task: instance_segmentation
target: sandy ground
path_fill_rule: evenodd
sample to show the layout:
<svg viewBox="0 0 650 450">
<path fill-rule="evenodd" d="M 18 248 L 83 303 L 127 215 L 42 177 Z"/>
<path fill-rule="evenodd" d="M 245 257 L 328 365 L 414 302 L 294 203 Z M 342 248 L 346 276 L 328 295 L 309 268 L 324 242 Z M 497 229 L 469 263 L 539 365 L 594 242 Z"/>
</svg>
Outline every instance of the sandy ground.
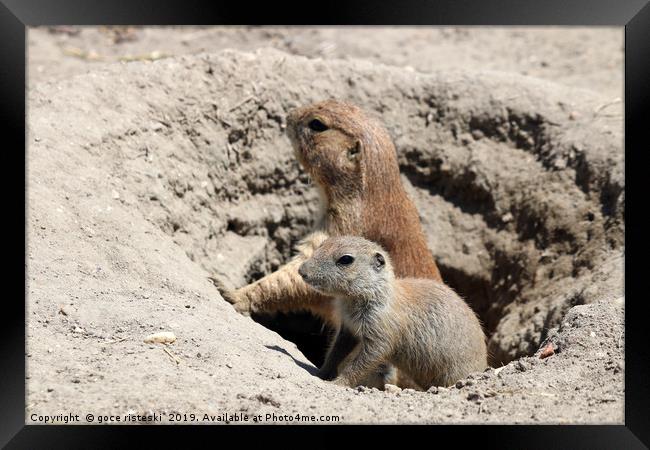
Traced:
<svg viewBox="0 0 650 450">
<path fill-rule="evenodd" d="M 292 54 L 315 58 L 363 59 L 399 67 L 408 67 L 425 72 L 448 69 L 475 70 L 495 70 L 537 77 L 574 87 L 591 89 L 611 98 L 623 97 L 623 69 L 624 29 L 607 27 L 582 28 L 578 27 L 461 27 L 232 27 L 99 28 L 83 27 L 50 29 L 42 28 L 30 29 L 28 40 L 30 67 L 29 80 L 34 81 L 66 78 L 113 62 L 161 58 L 229 49 L 249 51 L 262 47 L 272 47 Z"/>
<path fill-rule="evenodd" d="M 103 414 L 159 413 L 165 422 L 184 414 L 200 423 L 219 423 L 225 414 L 261 415 L 264 422 L 297 423 L 296 414 L 330 422 L 324 415 L 336 415 L 343 423 L 623 423 L 624 390 L 623 266 L 624 204 L 621 95 L 622 29 L 415 29 L 360 30 L 268 28 L 80 29 L 29 31 L 28 187 L 27 420 L 33 422 L 64 412 Z M 293 244 L 312 227 L 317 195 L 294 159 L 283 127 L 290 108 L 330 96 L 350 99 L 372 112 L 385 123 L 397 146 L 404 182 L 417 204 L 433 252 L 448 283 L 463 294 L 485 322 L 494 369 L 472 375 L 453 387 L 421 392 L 337 388 L 314 377 L 315 365 L 291 342 L 252 320 L 236 314 L 207 279 L 215 275 L 239 286 L 273 270 L 290 257 Z M 174 331 L 177 341 L 167 346 L 143 343 L 144 336 L 157 331 Z M 541 360 L 540 350 L 551 345 L 555 354 Z"/>
</svg>

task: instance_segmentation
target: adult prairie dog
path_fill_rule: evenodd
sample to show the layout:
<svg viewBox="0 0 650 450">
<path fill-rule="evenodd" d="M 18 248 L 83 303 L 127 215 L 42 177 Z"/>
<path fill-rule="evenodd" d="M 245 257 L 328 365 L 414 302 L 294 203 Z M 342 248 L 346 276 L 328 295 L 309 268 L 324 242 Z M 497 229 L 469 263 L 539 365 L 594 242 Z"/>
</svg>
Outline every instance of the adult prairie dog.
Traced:
<svg viewBox="0 0 650 450">
<path fill-rule="evenodd" d="M 359 351 L 333 381 L 337 384 L 354 387 L 376 371 L 381 364 L 391 363 L 425 390 L 432 385 L 448 386 L 471 373 L 484 370 L 487 366 L 487 357 L 485 337 L 478 319 L 469 306 L 450 288 L 443 283 L 428 279 L 395 278 L 389 254 L 379 245 L 363 238 L 351 236 L 339 236 L 326 239 L 299 268 L 299 273 L 305 282 L 319 292 L 335 298 L 335 306 L 341 318 L 341 326 L 352 333 L 360 342 Z M 326 371 L 337 363 L 339 340 L 338 335 L 322 370 Z"/>
<path fill-rule="evenodd" d="M 320 232 L 305 238 L 296 256 L 277 271 L 249 285 L 230 291 L 221 286 L 222 295 L 241 313 L 310 311 L 332 326 L 337 324 L 330 299 L 309 288 L 298 275 L 297 268 L 310 255 L 311 249 L 318 245 L 323 232 L 329 236 L 346 235 L 361 236 L 381 244 L 391 256 L 397 276 L 441 279 L 421 226 L 417 209 L 407 194 L 401 180 L 396 151 L 390 136 L 379 122 L 351 103 L 335 100 L 327 100 L 295 109 L 287 116 L 287 132 L 298 160 L 314 181 L 321 196 L 323 216 L 315 230 Z"/>
<path fill-rule="evenodd" d="M 308 311 L 319 317 L 330 326 L 341 329 L 331 298 L 310 288 L 296 271 L 326 236 L 350 235 L 361 236 L 381 244 L 391 256 L 397 276 L 442 279 L 427 243 L 416 208 L 402 184 L 396 150 L 389 134 L 379 122 L 351 103 L 332 99 L 304 106 L 291 111 L 287 117 L 287 132 L 297 159 L 313 180 L 321 197 L 322 213 L 314 233 L 306 237 L 298 248 L 298 253 L 286 264 L 276 271 L 251 284 L 232 291 L 218 283 L 223 297 L 241 314 Z M 357 346 L 353 336 L 340 336 L 339 354 L 349 353 Z M 398 373 L 390 378 L 392 382 L 405 387 L 411 384 Z M 335 368 L 322 374 L 329 376 L 337 374 Z M 376 385 L 383 386 L 383 382 L 377 380 Z"/>
</svg>

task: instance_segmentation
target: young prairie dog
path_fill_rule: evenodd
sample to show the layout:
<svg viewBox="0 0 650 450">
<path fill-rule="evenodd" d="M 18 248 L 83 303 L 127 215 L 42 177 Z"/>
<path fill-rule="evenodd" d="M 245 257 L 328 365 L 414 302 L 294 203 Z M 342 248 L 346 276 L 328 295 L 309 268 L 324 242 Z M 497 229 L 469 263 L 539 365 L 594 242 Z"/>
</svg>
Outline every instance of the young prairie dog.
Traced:
<svg viewBox="0 0 650 450">
<path fill-rule="evenodd" d="M 376 371 L 380 365 L 390 363 L 402 371 L 424 389 L 433 386 L 448 386 L 471 373 L 484 370 L 487 366 L 487 357 L 485 337 L 478 319 L 469 306 L 450 288 L 440 282 L 428 279 L 395 278 L 389 254 L 379 245 L 359 237 L 342 236 L 326 239 L 299 268 L 299 273 L 307 284 L 319 292 L 335 298 L 335 305 L 341 317 L 341 326 L 350 331 L 360 342 L 359 350 L 333 381 L 340 385 L 354 387 Z M 340 344 L 339 333 L 322 370 L 327 371 L 337 364 L 336 359 L 340 356 L 337 348 Z"/>
</svg>

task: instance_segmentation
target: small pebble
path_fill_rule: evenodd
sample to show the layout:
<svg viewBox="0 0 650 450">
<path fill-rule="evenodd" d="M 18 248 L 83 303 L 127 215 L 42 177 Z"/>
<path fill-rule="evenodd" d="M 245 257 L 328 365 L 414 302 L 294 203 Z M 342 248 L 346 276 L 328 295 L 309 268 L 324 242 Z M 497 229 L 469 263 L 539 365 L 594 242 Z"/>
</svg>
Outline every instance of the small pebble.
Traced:
<svg viewBox="0 0 650 450">
<path fill-rule="evenodd" d="M 476 140 L 482 139 L 484 137 L 484 133 L 481 130 L 475 129 L 471 132 L 473 138 Z"/>
<path fill-rule="evenodd" d="M 390 393 L 399 393 L 401 392 L 401 388 L 393 384 L 387 383 L 384 388 L 385 392 Z"/>
<path fill-rule="evenodd" d="M 522 360 L 518 360 L 516 364 L 516 368 L 520 371 L 524 372 L 530 368 L 528 364 Z"/>
<path fill-rule="evenodd" d="M 540 354 L 539 359 L 544 359 L 548 357 L 553 355 L 555 352 L 552 343 L 548 343 L 544 348 Z"/>
<path fill-rule="evenodd" d="M 176 336 L 171 332 L 161 332 L 155 333 L 147 336 L 144 340 L 145 343 L 164 343 L 162 344 L 172 343 L 176 341 Z"/>
</svg>

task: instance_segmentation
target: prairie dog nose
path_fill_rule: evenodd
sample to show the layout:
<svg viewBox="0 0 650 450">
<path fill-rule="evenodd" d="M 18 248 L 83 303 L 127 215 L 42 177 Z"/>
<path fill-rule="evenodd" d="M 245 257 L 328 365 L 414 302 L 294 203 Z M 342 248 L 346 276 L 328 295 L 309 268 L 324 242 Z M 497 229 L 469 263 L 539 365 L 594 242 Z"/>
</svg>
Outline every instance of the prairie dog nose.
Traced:
<svg viewBox="0 0 650 450">
<path fill-rule="evenodd" d="M 308 272 L 306 267 L 306 263 L 302 263 L 304 264 L 301 264 L 298 270 L 299 275 L 306 281 L 308 280 Z"/>
<path fill-rule="evenodd" d="M 307 279 L 307 275 L 305 272 L 305 265 L 303 264 L 301 264 L 299 268 L 298 266 L 298 272 L 303 279 L 305 280 Z"/>
<path fill-rule="evenodd" d="M 298 109 L 294 109 L 290 111 L 289 112 L 286 117 L 287 131 L 288 133 L 291 129 L 292 133 L 295 130 L 299 123 L 299 118 L 300 114 Z"/>
</svg>

